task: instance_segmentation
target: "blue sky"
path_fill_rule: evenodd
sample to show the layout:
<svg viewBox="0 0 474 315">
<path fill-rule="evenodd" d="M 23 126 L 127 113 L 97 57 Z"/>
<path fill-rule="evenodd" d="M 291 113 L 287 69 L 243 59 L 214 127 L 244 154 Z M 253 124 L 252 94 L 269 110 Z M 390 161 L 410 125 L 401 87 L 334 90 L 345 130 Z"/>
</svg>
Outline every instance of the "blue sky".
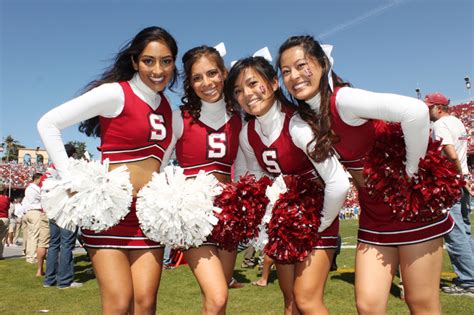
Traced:
<svg viewBox="0 0 474 315">
<path fill-rule="evenodd" d="M 423 95 L 431 91 L 441 91 L 456 103 L 469 100 L 463 77 L 467 75 L 474 81 L 473 24 L 474 0 L 336 0 L 328 1 L 232 0 L 228 1 L 210 0 L 189 1 L 179 0 L 168 1 L 68 0 L 0 0 L 1 45 L 0 56 L 0 135 L 1 139 L 10 134 L 22 144 L 31 148 L 43 146 L 36 130 L 36 122 L 45 112 L 77 95 L 87 83 L 95 78 L 107 67 L 121 46 L 143 28 L 152 25 L 162 26 L 175 37 L 179 45 L 178 68 L 182 69 L 180 57 L 187 50 L 200 44 L 215 45 L 223 41 L 227 47 L 226 63 L 249 55 L 267 45 L 274 57 L 281 42 L 291 35 L 311 34 L 323 43 L 334 45 L 335 72 L 358 87 L 379 92 L 391 92 L 416 97 L 415 89 L 419 87 Z M 90 151 L 97 157 L 98 139 L 88 138 L 77 131 L 77 125 L 63 131 L 63 141 L 77 140 L 86 142 Z M 179 95 L 171 95 L 175 107 L 179 105 Z"/>
</svg>

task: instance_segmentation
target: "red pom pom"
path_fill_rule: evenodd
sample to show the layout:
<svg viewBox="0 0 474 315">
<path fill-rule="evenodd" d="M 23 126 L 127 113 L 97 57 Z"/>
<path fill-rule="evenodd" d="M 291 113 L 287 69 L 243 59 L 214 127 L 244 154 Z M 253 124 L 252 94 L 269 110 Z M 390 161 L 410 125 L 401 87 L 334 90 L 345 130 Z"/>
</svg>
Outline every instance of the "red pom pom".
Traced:
<svg viewBox="0 0 474 315">
<path fill-rule="evenodd" d="M 368 154 L 364 167 L 364 173 L 368 190 L 372 197 L 377 200 L 382 200 L 392 208 L 396 218 L 402 221 L 431 221 L 438 218 L 460 198 L 460 189 L 465 183 L 457 172 L 454 164 L 441 154 L 442 148 L 440 141 L 434 141 L 430 138 L 426 156 L 420 160 L 418 173 L 411 179 L 405 173 L 406 152 L 403 134 L 400 124 L 387 124 L 386 130 L 377 136 L 373 150 Z"/>
<path fill-rule="evenodd" d="M 316 243 L 319 238 L 318 229 L 320 225 L 320 218 L 323 205 L 324 191 L 314 181 L 304 180 L 296 176 L 283 176 L 287 187 L 287 192 L 280 195 L 273 208 L 272 212 L 272 216 L 268 225 L 268 242 L 264 249 L 265 253 L 280 263 L 294 263 L 303 260 L 313 249 Z"/>
<path fill-rule="evenodd" d="M 265 194 L 267 188 L 272 182 L 268 177 L 264 176 L 257 181 L 254 175 L 246 175 L 241 177 L 238 182 L 226 184 L 221 194 L 215 198 L 214 205 L 222 209 L 221 213 L 215 214 L 219 221 L 215 226 L 212 233 L 212 239 L 218 243 L 220 247 L 229 250 L 234 250 L 239 243 L 245 243 L 256 236 L 258 232 L 258 227 L 265 213 L 266 207 L 269 201 Z"/>
</svg>

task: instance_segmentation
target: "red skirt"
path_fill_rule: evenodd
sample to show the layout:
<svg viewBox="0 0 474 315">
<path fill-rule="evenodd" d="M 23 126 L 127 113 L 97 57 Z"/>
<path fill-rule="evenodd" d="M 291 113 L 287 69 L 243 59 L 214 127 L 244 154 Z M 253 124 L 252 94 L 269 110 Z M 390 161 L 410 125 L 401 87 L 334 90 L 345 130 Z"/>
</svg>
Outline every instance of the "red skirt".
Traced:
<svg viewBox="0 0 474 315">
<path fill-rule="evenodd" d="M 130 212 L 116 225 L 102 232 L 96 232 L 85 229 L 81 229 L 84 246 L 90 248 L 106 248 L 129 249 L 142 249 L 163 248 L 164 246 L 147 238 L 140 227 L 138 219 L 136 215 L 136 198 L 134 198 L 130 207 Z"/>
<path fill-rule="evenodd" d="M 366 187 L 358 188 L 359 201 L 361 209 L 359 220 L 358 241 L 370 244 L 391 246 L 406 245 L 419 243 L 431 240 L 442 236 L 450 232 L 454 226 L 454 222 L 450 215 L 446 214 L 435 220 L 428 222 L 410 222 L 400 221 L 394 218 L 392 209 L 387 205 L 381 201 L 375 201 L 369 194 Z"/>
<path fill-rule="evenodd" d="M 337 217 L 330 226 L 321 233 L 321 236 L 319 240 L 318 238 L 317 245 L 313 248 L 318 249 L 334 249 L 338 247 L 337 244 L 339 229 L 339 218 Z"/>
<path fill-rule="evenodd" d="M 190 249 L 203 247 L 204 246 L 212 246 L 219 247 L 220 249 L 218 242 L 215 241 L 212 237 L 213 236 L 209 236 L 201 245 L 187 248 L 179 248 L 179 250 L 184 252 Z"/>
</svg>

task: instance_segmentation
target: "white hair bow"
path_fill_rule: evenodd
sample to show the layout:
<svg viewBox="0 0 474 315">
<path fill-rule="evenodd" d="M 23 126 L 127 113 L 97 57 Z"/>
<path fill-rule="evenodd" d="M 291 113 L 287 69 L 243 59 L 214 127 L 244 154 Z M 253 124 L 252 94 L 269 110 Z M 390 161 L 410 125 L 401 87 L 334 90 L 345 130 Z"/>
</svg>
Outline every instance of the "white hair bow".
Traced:
<svg viewBox="0 0 474 315">
<path fill-rule="evenodd" d="M 332 92 L 334 91 L 333 86 L 332 72 L 333 70 L 334 60 L 331 54 L 333 47 L 332 45 L 321 45 L 322 48 L 328 59 L 330 63 L 330 68 L 328 72 L 328 81 L 330 88 Z"/>
<path fill-rule="evenodd" d="M 221 57 L 224 57 L 226 54 L 226 48 L 224 42 L 221 42 L 215 46 L 214 47 L 219 53 Z"/>
<path fill-rule="evenodd" d="M 272 57 L 270 52 L 267 46 L 264 47 L 256 51 L 253 55 L 253 57 L 255 57 L 259 56 L 265 58 L 267 61 L 272 62 Z"/>
<path fill-rule="evenodd" d="M 256 51 L 252 56 L 255 57 L 262 57 L 264 58 L 271 63 L 272 61 L 272 57 L 270 52 L 267 46 L 264 47 Z M 238 61 L 236 60 L 235 60 L 231 62 L 231 67 Z"/>
</svg>

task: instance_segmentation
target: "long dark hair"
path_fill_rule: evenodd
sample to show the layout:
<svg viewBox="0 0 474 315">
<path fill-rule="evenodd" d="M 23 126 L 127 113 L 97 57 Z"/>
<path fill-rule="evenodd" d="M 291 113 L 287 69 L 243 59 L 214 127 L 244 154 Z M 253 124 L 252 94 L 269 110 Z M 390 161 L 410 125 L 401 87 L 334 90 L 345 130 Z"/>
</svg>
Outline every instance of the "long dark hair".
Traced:
<svg viewBox="0 0 474 315">
<path fill-rule="evenodd" d="M 175 40 L 164 28 L 153 26 L 142 30 L 131 40 L 122 47 L 116 56 L 114 62 L 98 79 L 91 82 L 82 90 L 86 92 L 105 83 L 109 83 L 121 81 L 127 81 L 131 79 L 136 72 L 133 67 L 132 60 L 136 63 L 138 62 L 138 57 L 149 43 L 154 41 L 158 41 L 166 45 L 170 49 L 174 61 L 176 61 L 178 50 L 177 44 Z M 84 133 L 88 136 L 93 136 L 97 137 L 101 134 L 98 115 L 97 116 L 80 123 L 79 127 L 79 131 Z M 175 66 L 173 76 L 168 85 L 171 90 L 177 80 L 178 73 Z"/>
<path fill-rule="evenodd" d="M 330 68 L 330 63 L 319 42 L 309 35 L 293 36 L 289 38 L 280 46 L 277 60 L 276 67 L 281 70 L 281 56 L 286 50 L 297 46 L 301 46 L 307 55 L 313 58 L 318 62 L 322 69 L 322 75 L 319 83 L 321 100 L 320 113 L 315 113 L 305 101 L 296 99 L 288 93 L 292 101 L 298 104 L 298 111 L 302 119 L 309 124 L 312 129 L 314 134 L 314 139 L 307 145 L 308 155 L 317 162 L 323 161 L 333 154 L 333 144 L 337 142 L 338 138 L 332 130 L 331 125 L 330 99 L 332 95 L 328 80 L 328 75 Z M 332 76 L 334 87 L 351 86 L 350 83 L 344 81 L 332 71 Z M 312 150 L 309 149 L 313 146 Z"/>
<path fill-rule="evenodd" d="M 224 89 L 226 102 L 236 110 L 241 111 L 240 106 L 235 98 L 234 91 L 236 82 L 239 75 L 245 70 L 250 68 L 254 70 L 259 74 L 270 84 L 275 80 L 278 80 L 278 75 L 273 66 L 264 58 L 259 56 L 257 57 L 248 57 L 237 61 L 230 70 L 226 80 L 225 88 Z M 295 107 L 286 98 L 279 87 L 274 93 L 276 99 L 280 102 L 283 107 Z M 244 115 L 247 120 L 253 118 L 254 116 L 246 114 Z"/>
<path fill-rule="evenodd" d="M 189 49 L 182 57 L 183 69 L 183 74 L 182 72 L 184 96 L 181 99 L 183 105 L 180 106 L 181 111 L 186 110 L 192 117 L 192 123 L 196 122 L 199 119 L 202 105 L 201 99 L 197 95 L 192 87 L 192 67 L 196 61 L 202 57 L 206 57 L 209 59 L 214 61 L 218 68 L 223 74 L 227 72 L 223 59 L 215 48 L 204 45 Z M 233 111 L 233 107 L 226 105 L 226 109 L 230 115 Z"/>
</svg>

